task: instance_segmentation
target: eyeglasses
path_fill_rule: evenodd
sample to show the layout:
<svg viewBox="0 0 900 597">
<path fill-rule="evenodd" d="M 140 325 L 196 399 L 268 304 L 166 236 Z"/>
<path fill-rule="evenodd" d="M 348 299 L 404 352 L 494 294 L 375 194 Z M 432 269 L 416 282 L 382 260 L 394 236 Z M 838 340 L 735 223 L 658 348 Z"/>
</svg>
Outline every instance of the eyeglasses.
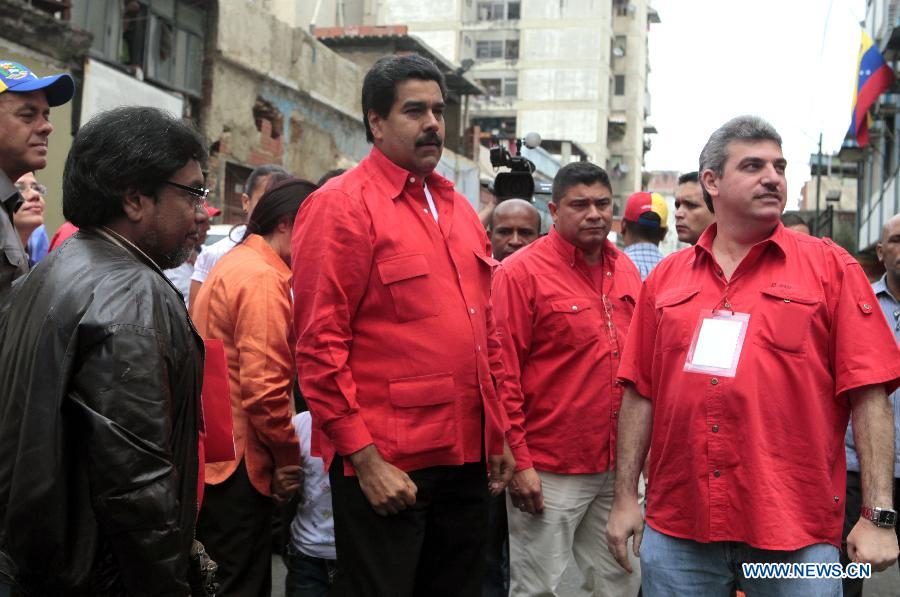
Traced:
<svg viewBox="0 0 900 597">
<path fill-rule="evenodd" d="M 192 187 L 171 181 L 164 181 L 164 183 L 180 189 L 192 195 L 194 199 L 193 201 L 195 209 L 202 209 L 204 206 L 210 191 L 209 189 Z"/>
<path fill-rule="evenodd" d="M 28 184 L 16 182 L 14 185 L 18 192 L 22 193 L 29 189 L 30 189 L 38 193 L 39 195 L 44 196 L 47 192 L 47 188 L 43 185 L 39 183 L 30 183 Z"/>
</svg>

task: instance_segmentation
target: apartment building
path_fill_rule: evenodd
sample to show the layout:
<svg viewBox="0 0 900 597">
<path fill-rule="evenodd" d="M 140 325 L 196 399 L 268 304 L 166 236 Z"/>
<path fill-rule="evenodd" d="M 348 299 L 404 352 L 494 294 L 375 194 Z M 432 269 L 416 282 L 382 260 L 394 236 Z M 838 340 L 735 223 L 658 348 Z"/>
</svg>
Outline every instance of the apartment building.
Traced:
<svg viewBox="0 0 900 597">
<path fill-rule="evenodd" d="M 647 0 L 447 0 L 437 3 L 423 3 L 419 0 L 318 0 L 314 2 L 293 2 L 289 0 L 266 0 L 275 15 L 296 27 L 340 27 L 407 25 L 408 31 L 469 72 L 488 93 L 469 102 L 467 122 L 480 128 L 483 143 L 507 140 L 535 130 L 545 139 L 542 147 L 565 163 L 579 153 L 608 168 L 612 176 L 614 194 L 619 200 L 640 189 L 643 157 L 654 129 L 649 125 L 650 103 L 647 91 L 649 25 L 660 21 Z"/>
</svg>

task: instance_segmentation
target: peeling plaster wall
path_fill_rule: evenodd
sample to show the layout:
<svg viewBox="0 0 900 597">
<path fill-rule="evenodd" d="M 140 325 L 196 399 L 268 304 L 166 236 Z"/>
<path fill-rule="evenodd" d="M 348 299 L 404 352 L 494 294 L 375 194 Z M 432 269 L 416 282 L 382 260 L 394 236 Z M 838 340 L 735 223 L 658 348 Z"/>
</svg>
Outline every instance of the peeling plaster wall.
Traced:
<svg viewBox="0 0 900 597">
<path fill-rule="evenodd" d="M 204 106 L 202 120 L 206 136 L 214 145 L 209 166 L 209 186 L 217 191 L 214 203 L 220 204 L 231 190 L 224 188 L 226 163 L 251 167 L 265 163 L 279 163 L 296 175 L 313 180 L 334 167 L 351 167 L 369 152 L 361 117 L 360 96 L 364 71 L 355 64 L 339 56 L 301 29 L 293 28 L 253 3 L 233 0 L 219 3 L 218 30 L 209 71 L 210 92 Z M 254 118 L 254 106 L 274 109 L 275 118 Z"/>
</svg>

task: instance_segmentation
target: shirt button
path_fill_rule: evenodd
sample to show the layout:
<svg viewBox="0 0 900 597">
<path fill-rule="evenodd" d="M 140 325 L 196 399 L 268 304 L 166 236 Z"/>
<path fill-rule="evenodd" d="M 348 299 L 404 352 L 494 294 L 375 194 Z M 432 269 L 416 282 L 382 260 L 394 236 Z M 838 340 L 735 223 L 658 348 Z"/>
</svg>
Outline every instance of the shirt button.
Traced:
<svg viewBox="0 0 900 597">
<path fill-rule="evenodd" d="M 415 183 L 416 181 L 415 177 L 410 177 L 409 180 L 410 183 Z"/>
<path fill-rule="evenodd" d="M 717 378 L 712 378 L 710 382 L 712 386 L 713 385 L 717 385 L 719 382 Z"/>
<path fill-rule="evenodd" d="M 729 302 L 725 302 L 724 304 L 724 308 L 729 309 L 731 309 L 731 304 Z"/>
<path fill-rule="evenodd" d="M 616 350 L 614 351 L 613 352 L 613 356 L 619 357 L 617 356 L 619 356 L 619 352 Z"/>
<path fill-rule="evenodd" d="M 867 303 L 865 303 L 864 305 L 863 303 L 863 308 L 867 310 L 871 308 L 871 305 Z"/>
<path fill-rule="evenodd" d="M 612 276 L 612 272 L 611 271 L 607 271 L 606 274 L 607 277 L 611 277 Z"/>
<path fill-rule="evenodd" d="M 572 305 L 571 309 L 573 310 L 571 311 L 577 311 L 578 309 L 577 305 Z"/>
<path fill-rule="evenodd" d="M 720 475 L 721 474 L 719 470 L 715 470 L 713 473 L 714 477 L 718 478 Z"/>
<path fill-rule="evenodd" d="M 790 303 L 791 301 L 791 299 L 786 298 L 782 300 L 786 303 Z"/>
<path fill-rule="evenodd" d="M 717 433 L 719 429 L 719 426 L 717 425 L 713 425 L 712 427 L 712 431 L 715 433 Z"/>
<path fill-rule="evenodd" d="M 479 353 L 482 349 L 482 348 L 479 344 L 477 347 L 477 351 L 479 351 Z"/>
<path fill-rule="evenodd" d="M 470 314 L 475 314 L 476 312 L 477 311 L 473 308 L 470 308 L 469 310 Z"/>
<path fill-rule="evenodd" d="M 617 410 L 613 412 L 613 416 L 614 418 L 618 416 L 618 412 Z"/>
</svg>

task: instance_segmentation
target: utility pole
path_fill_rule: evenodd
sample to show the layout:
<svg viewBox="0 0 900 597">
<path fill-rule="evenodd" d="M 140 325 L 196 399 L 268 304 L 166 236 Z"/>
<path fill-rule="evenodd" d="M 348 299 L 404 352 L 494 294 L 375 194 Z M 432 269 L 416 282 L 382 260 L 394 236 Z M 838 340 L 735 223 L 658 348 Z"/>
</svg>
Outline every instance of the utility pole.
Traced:
<svg viewBox="0 0 900 597">
<path fill-rule="evenodd" d="M 813 229 L 813 236 L 820 237 L 820 198 L 821 186 L 822 152 L 822 133 L 820 132 L 818 144 L 818 151 L 816 167 L 816 195 L 815 218 Z"/>
</svg>

